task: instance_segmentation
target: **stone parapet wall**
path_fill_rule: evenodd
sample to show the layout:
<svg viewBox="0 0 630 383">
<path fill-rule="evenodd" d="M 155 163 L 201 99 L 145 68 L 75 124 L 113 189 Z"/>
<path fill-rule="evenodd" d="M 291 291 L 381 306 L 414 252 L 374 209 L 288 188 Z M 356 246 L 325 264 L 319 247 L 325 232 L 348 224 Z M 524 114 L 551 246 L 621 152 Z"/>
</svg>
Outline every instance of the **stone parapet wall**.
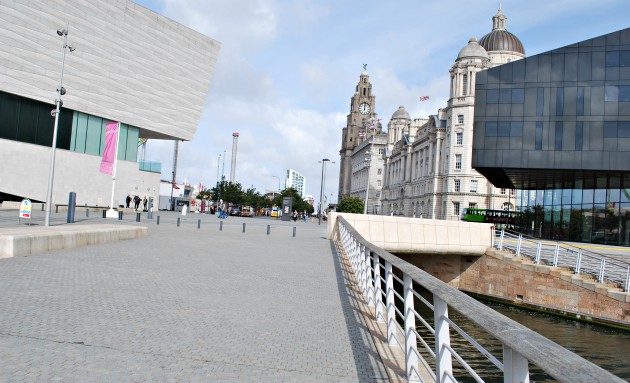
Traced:
<svg viewBox="0 0 630 383">
<path fill-rule="evenodd" d="M 342 213 L 331 213 L 328 222 L 327 232 L 329 240 L 333 238 L 333 233 L 337 233 L 337 218 L 342 215 L 362 237 L 371 243 L 389 252 L 402 253 L 421 253 L 444 254 L 473 255 L 479 256 L 485 253 L 488 248 L 492 246 L 494 234 L 493 225 L 489 224 L 414 218 Z"/>
</svg>

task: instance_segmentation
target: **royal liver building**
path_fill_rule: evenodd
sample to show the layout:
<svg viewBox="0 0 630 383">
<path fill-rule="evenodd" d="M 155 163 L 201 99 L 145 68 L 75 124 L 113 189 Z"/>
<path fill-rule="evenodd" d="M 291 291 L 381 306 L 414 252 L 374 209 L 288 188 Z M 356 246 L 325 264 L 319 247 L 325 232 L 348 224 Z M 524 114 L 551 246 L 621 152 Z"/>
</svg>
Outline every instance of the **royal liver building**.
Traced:
<svg viewBox="0 0 630 383">
<path fill-rule="evenodd" d="M 513 190 L 497 189 L 471 167 L 473 132 L 475 77 L 477 72 L 525 57 L 523 45 L 516 36 L 506 30 L 506 17 L 500 9 L 493 19 L 493 30 L 478 41 L 473 37 L 459 53 L 450 71 L 450 95 L 447 106 L 425 119 L 412 119 L 403 106 L 394 112 L 387 126 L 387 140 L 382 151 L 382 170 L 375 170 L 369 174 L 382 173 L 382 179 L 371 180 L 369 194 L 379 195 L 379 206 L 368 209 L 369 213 L 440 219 L 459 219 L 465 208 L 472 207 L 495 209 L 513 209 L 515 201 Z M 352 156 L 352 163 L 361 163 L 364 156 L 355 146 Z M 501 116 L 501 104 L 497 104 L 497 116 Z M 355 185 L 351 185 L 350 190 L 356 190 Z M 340 196 L 344 194 L 340 187 Z M 346 171 L 352 174 L 352 169 Z"/>
</svg>

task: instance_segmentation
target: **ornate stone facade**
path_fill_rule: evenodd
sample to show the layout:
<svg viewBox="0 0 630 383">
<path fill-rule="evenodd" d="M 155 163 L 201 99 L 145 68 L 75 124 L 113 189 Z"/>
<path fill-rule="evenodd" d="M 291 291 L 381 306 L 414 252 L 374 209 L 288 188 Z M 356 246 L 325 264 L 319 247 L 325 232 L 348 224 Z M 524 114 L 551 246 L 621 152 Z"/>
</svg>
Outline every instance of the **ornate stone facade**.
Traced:
<svg viewBox="0 0 630 383">
<path fill-rule="evenodd" d="M 450 71 L 450 95 L 447 106 L 427 120 L 416 119 L 412 121 L 402 106 L 393 116 L 388 125 L 388 148 L 385 158 L 385 176 L 381 210 L 382 214 L 439 219 L 460 220 L 465 208 L 472 207 L 492 209 L 512 209 L 514 205 L 513 191 L 495 188 L 471 166 L 475 88 L 476 73 L 491 67 L 523 58 L 524 50 L 519 40 L 505 29 L 507 19 L 500 8 L 493 18 L 493 31 L 480 40 L 486 44 L 486 49 L 473 37 L 459 53 Z"/>
</svg>

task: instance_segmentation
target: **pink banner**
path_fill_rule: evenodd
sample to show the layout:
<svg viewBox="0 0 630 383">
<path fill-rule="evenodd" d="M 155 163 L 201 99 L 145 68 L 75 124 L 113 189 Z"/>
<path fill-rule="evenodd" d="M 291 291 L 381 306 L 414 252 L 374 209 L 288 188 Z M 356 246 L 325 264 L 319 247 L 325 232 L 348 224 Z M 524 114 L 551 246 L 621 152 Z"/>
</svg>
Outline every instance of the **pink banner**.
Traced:
<svg viewBox="0 0 630 383">
<path fill-rule="evenodd" d="M 114 163 L 117 151 L 117 137 L 119 126 L 119 122 L 110 122 L 106 124 L 105 147 L 103 154 L 102 160 L 100 166 L 100 172 L 111 175 L 113 174 Z"/>
</svg>

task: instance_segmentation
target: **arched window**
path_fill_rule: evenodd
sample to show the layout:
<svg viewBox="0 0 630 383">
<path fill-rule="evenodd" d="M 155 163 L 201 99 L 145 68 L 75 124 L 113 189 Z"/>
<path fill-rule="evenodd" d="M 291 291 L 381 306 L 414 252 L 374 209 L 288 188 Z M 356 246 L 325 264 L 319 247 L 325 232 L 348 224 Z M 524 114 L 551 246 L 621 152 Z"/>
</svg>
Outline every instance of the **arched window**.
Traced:
<svg viewBox="0 0 630 383">
<path fill-rule="evenodd" d="M 463 95 L 467 95 L 468 93 L 468 75 L 466 72 L 463 76 Z"/>
<path fill-rule="evenodd" d="M 502 210 L 506 211 L 513 210 L 513 205 L 511 203 L 507 202 L 504 202 L 502 206 Z"/>
</svg>

